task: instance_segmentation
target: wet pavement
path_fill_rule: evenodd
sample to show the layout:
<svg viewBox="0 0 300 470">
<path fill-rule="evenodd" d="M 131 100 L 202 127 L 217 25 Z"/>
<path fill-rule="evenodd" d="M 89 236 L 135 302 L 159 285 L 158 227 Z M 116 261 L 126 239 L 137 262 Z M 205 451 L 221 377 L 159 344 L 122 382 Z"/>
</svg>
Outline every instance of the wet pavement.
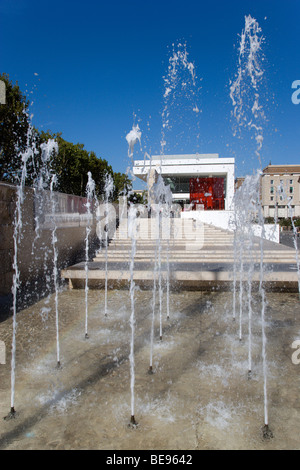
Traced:
<svg viewBox="0 0 300 470">
<path fill-rule="evenodd" d="M 0 324 L 0 340 L 6 344 L 6 364 L 0 364 L 0 410 L 1 416 L 0 449 L 45 449 L 168 450 L 235 449 L 300 449 L 300 366 L 297 362 L 297 350 L 292 347 L 294 341 L 300 340 L 299 295 L 292 293 L 267 293 L 266 319 L 267 357 L 267 405 L 264 399 L 264 381 L 262 355 L 261 302 L 258 292 L 252 295 L 252 335 L 248 336 L 248 299 L 246 294 L 242 302 L 242 317 L 238 297 L 236 305 L 236 317 L 233 321 L 232 292 L 170 292 L 170 319 L 166 319 L 166 296 L 164 292 L 161 317 L 163 336 L 159 339 L 160 318 L 158 294 L 156 299 L 153 353 L 153 374 L 148 374 L 151 348 L 152 290 L 143 291 L 138 288 L 135 295 L 135 338 L 134 342 L 135 378 L 133 395 L 130 385 L 131 378 L 129 357 L 131 332 L 130 322 L 131 308 L 128 290 L 109 290 L 108 295 L 108 317 L 104 316 L 104 290 L 90 290 L 88 298 L 89 307 L 88 326 L 89 339 L 85 339 L 85 290 L 63 290 L 59 296 L 59 328 L 61 369 L 56 368 L 56 339 L 54 295 L 17 314 L 15 407 L 17 416 L 11 420 L 4 420 L 10 409 L 10 355 L 12 331 L 12 318 L 7 319 Z M 264 404 L 268 410 L 269 424 L 274 438 L 263 439 Z M 134 396 L 136 427 L 130 427 L 131 401 Z M 249 345 L 251 340 L 252 377 L 248 378 Z M 242 341 L 239 340 L 239 328 L 242 324 Z"/>
</svg>

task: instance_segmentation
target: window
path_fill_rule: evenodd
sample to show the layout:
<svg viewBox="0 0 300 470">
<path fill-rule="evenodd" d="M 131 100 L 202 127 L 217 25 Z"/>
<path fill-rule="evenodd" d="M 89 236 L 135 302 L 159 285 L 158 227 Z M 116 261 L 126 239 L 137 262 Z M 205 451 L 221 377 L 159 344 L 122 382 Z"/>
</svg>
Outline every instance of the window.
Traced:
<svg viewBox="0 0 300 470">
<path fill-rule="evenodd" d="M 293 192 L 293 188 L 292 185 L 289 189 L 290 194 L 294 193 Z"/>
<path fill-rule="evenodd" d="M 291 178 L 290 183 L 291 184 L 293 184 L 293 180 Z"/>
<path fill-rule="evenodd" d="M 271 186 L 270 191 L 271 194 L 274 194 L 274 188 L 275 187 Z"/>
<path fill-rule="evenodd" d="M 274 180 L 272 180 L 274 179 L 270 180 L 270 184 L 273 185 L 274 184 Z"/>
<path fill-rule="evenodd" d="M 274 199 L 273 195 L 272 197 L 271 195 L 270 200 L 273 201 Z"/>
</svg>

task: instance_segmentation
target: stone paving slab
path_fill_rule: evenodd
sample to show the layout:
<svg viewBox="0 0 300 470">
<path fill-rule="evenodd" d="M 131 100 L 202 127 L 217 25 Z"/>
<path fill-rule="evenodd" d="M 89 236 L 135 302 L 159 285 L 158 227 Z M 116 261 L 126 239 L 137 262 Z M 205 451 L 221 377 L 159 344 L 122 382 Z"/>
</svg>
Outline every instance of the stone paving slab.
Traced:
<svg viewBox="0 0 300 470">
<path fill-rule="evenodd" d="M 192 287 L 200 290 L 204 288 L 211 289 L 212 287 L 220 289 L 227 289 L 232 288 L 233 280 L 233 267 L 231 263 L 219 263 L 179 262 L 170 264 L 169 276 L 171 288 L 179 285 L 186 288 Z M 264 265 L 264 285 L 269 290 L 279 291 L 283 290 L 297 292 L 298 290 L 298 273 L 295 265 L 291 264 L 283 264 L 269 263 Z M 130 271 L 128 263 L 113 262 L 109 262 L 107 266 L 107 274 L 108 282 L 111 288 L 123 286 L 127 286 L 130 278 Z M 136 284 L 146 287 L 153 287 L 154 273 L 154 267 L 149 263 L 141 262 L 137 261 L 134 265 L 134 273 L 133 278 Z M 61 274 L 64 279 L 68 279 L 70 283 L 70 287 L 77 288 L 84 288 L 86 281 L 85 263 L 83 262 L 62 270 Z M 105 262 L 90 262 L 88 265 L 88 286 L 92 288 L 94 287 L 101 288 L 106 278 Z M 253 283 L 259 284 L 260 278 L 260 266 L 257 262 L 254 266 L 255 271 L 252 279 Z M 166 266 L 162 266 L 161 275 L 164 283 L 167 278 L 167 273 Z M 247 264 L 245 264 L 244 282 L 248 282 Z"/>
</svg>

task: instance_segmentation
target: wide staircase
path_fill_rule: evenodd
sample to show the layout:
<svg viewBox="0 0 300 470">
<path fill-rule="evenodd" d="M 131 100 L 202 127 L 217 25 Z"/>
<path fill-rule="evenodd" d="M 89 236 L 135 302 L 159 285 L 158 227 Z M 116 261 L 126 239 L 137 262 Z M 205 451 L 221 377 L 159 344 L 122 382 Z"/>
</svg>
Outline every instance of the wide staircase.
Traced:
<svg viewBox="0 0 300 470">
<path fill-rule="evenodd" d="M 238 273 L 242 262 L 245 270 L 245 282 L 247 278 L 247 265 L 250 261 L 255 263 L 255 270 L 252 280 L 258 283 L 260 278 L 261 243 L 259 238 L 254 237 L 251 244 L 246 239 L 242 244 L 244 250 L 240 251 L 240 241 L 234 242 L 234 233 L 190 219 L 173 218 L 161 221 L 161 225 L 158 230 L 156 219 L 138 218 L 133 229 L 128 226 L 128 219 L 123 219 L 110 241 L 102 246 L 92 261 L 88 263 L 88 280 L 91 287 L 101 287 L 107 281 L 110 286 L 115 287 L 128 284 L 130 276 L 130 262 L 134 261 L 134 279 L 136 283 L 145 286 L 152 286 L 159 267 L 159 271 L 164 279 L 169 278 L 172 286 L 180 286 L 184 288 L 209 289 L 231 288 L 232 284 L 234 267 Z M 298 290 L 297 266 L 295 250 L 282 245 L 264 240 L 263 245 L 263 260 L 265 269 L 264 280 L 274 290 L 288 289 L 293 290 Z M 80 263 L 62 270 L 62 277 L 70 280 L 70 287 L 84 288 L 86 276 L 85 263 Z"/>
<path fill-rule="evenodd" d="M 100 261 L 129 262 L 132 255 L 132 246 L 135 245 L 135 261 L 152 262 L 160 252 L 162 261 L 176 262 L 180 261 L 194 263 L 204 262 L 234 263 L 234 259 L 240 258 L 240 240 L 236 240 L 235 245 L 233 232 L 221 229 L 211 225 L 199 223 L 192 219 L 169 219 L 160 229 L 160 238 L 156 223 L 147 218 L 137 219 L 137 225 L 132 238 L 128 234 L 128 223 L 127 219 L 121 222 L 113 238 L 109 243 L 108 249 L 102 248 L 97 254 L 93 261 Z M 296 263 L 295 250 L 266 240 L 263 243 L 263 257 L 264 263 Z M 259 238 L 253 237 L 251 244 L 246 238 L 243 245 L 247 248 L 242 250 L 243 259 L 260 262 L 261 256 L 261 244 Z"/>
</svg>

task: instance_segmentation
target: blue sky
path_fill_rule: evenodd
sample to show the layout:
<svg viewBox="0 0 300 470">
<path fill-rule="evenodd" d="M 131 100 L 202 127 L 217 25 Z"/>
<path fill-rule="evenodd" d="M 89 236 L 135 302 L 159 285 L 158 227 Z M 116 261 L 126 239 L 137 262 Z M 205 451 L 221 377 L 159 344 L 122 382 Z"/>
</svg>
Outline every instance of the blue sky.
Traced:
<svg viewBox="0 0 300 470">
<path fill-rule="evenodd" d="M 265 41 L 263 46 L 266 93 L 259 97 L 267 118 L 263 132 L 264 138 L 261 153 L 262 164 L 300 164 L 300 106 L 292 103 L 292 82 L 300 79 L 300 63 L 299 32 L 300 0 L 203 1 L 199 0 L 139 0 L 83 1 L 50 0 L 0 0 L 1 72 L 6 72 L 32 100 L 33 124 L 40 129 L 58 132 L 68 141 L 84 143 L 86 149 L 109 161 L 115 171 L 125 172 L 130 163 L 126 136 L 134 123 L 138 123 L 142 132 L 142 148 L 135 147 L 135 158 L 142 158 L 145 152 L 156 154 L 160 151 L 164 85 L 163 78 L 166 72 L 172 44 L 181 41 L 186 43 L 190 61 L 194 63 L 199 88 L 197 103 L 199 110 L 199 136 L 196 148 L 192 146 L 184 148 L 183 152 L 219 153 L 220 157 L 236 157 L 236 176 L 253 171 L 259 164 L 249 134 L 237 139 L 233 134 L 230 116 L 232 105 L 229 95 L 229 81 L 234 79 L 237 69 L 239 36 L 244 28 L 245 15 L 251 15 L 260 25 Z"/>
</svg>

